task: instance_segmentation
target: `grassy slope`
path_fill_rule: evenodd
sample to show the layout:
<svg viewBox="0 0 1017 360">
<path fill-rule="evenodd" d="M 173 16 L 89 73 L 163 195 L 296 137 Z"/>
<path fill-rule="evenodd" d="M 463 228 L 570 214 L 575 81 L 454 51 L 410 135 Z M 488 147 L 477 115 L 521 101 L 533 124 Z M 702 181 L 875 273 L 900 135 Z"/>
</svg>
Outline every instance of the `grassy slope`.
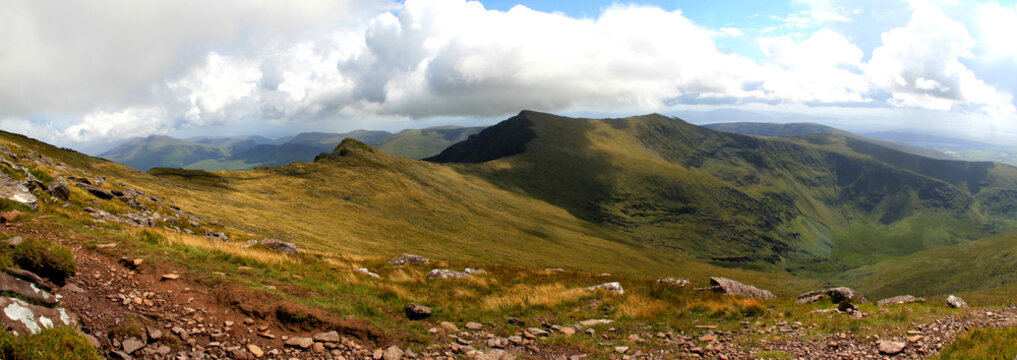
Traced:
<svg viewBox="0 0 1017 360">
<path fill-rule="evenodd" d="M 771 123 L 736 122 L 734 123 L 722 123 L 702 125 L 702 126 L 711 129 L 748 135 L 753 135 L 773 137 L 789 137 L 822 134 L 832 135 L 850 138 L 876 144 L 883 147 L 935 159 L 953 159 L 950 155 L 934 149 L 922 147 L 905 145 L 893 142 L 869 138 L 828 126 L 812 123 L 787 123 L 783 124 Z"/>
<path fill-rule="evenodd" d="M 220 147 L 196 143 L 163 136 L 151 136 L 147 138 L 140 138 L 132 140 L 100 155 L 101 157 L 121 163 L 138 169 L 145 170 L 154 167 L 183 167 L 196 162 L 228 155 L 227 151 Z"/>
</svg>

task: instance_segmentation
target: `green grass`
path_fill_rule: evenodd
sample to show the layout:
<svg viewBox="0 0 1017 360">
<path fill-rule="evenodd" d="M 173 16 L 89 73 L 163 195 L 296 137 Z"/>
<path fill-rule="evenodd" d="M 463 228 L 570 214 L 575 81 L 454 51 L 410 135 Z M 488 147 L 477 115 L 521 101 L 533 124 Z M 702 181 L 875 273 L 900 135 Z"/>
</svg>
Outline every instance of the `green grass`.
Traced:
<svg viewBox="0 0 1017 360">
<path fill-rule="evenodd" d="M 0 247 L 0 265 L 7 266 L 16 266 L 33 272 L 58 284 L 63 284 L 67 278 L 74 275 L 76 271 L 76 264 L 70 250 L 58 244 L 48 241 L 25 237 L 21 244 L 12 248 L 5 245 Z M 6 238 L 11 236 L 3 236 Z"/>
<path fill-rule="evenodd" d="M 947 346 L 933 359 L 938 360 L 1011 360 L 1017 357 L 1017 328 L 999 329 L 993 328 L 974 329 L 963 335 Z"/>
<path fill-rule="evenodd" d="M 6 329 L 0 329 L 0 359 L 7 360 L 101 360 L 102 358 L 91 345 L 83 335 L 70 328 L 64 327 L 47 329 L 37 334 L 18 337 L 13 336 Z"/>
</svg>

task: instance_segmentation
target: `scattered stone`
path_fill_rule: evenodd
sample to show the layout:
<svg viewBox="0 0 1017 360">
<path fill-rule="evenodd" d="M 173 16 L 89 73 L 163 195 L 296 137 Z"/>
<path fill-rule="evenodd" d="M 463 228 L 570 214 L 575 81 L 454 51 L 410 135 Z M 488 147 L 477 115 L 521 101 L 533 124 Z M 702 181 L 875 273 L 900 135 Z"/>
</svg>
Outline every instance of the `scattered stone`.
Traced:
<svg viewBox="0 0 1017 360">
<path fill-rule="evenodd" d="M 558 329 L 559 332 L 566 336 L 572 336 L 576 333 L 576 329 L 572 327 L 562 327 Z"/>
<path fill-rule="evenodd" d="M 549 335 L 549 333 L 543 329 L 532 327 L 526 329 L 526 332 L 532 335 L 541 337 L 545 337 Z"/>
<path fill-rule="evenodd" d="M 163 334 L 161 330 L 150 326 L 146 326 L 146 329 L 149 341 L 157 341 L 162 338 Z"/>
<path fill-rule="evenodd" d="M 280 252 L 286 254 L 295 254 L 299 252 L 298 248 L 295 244 L 290 242 L 286 242 L 276 239 L 264 239 L 259 242 L 260 245 L 275 251 Z"/>
<path fill-rule="evenodd" d="M 658 279 L 656 282 L 659 284 L 677 287 L 684 287 L 690 284 L 687 279 L 677 279 L 669 277 L 668 278 Z"/>
<path fill-rule="evenodd" d="M 619 282 L 610 282 L 594 286 L 588 287 L 583 290 L 594 291 L 592 290 L 602 289 L 610 292 L 614 292 L 620 294 L 624 294 L 624 290 L 622 286 L 621 286 Z"/>
<path fill-rule="evenodd" d="M 859 309 L 853 304 L 852 304 L 850 300 L 846 299 L 843 299 L 838 305 L 838 311 L 845 313 L 850 313 L 855 312 Z"/>
<path fill-rule="evenodd" d="M 503 350 L 499 349 L 488 349 L 482 352 L 476 352 L 468 355 L 468 358 L 474 360 L 514 360 L 515 356 Z"/>
<path fill-rule="evenodd" d="M 424 265 L 429 264 L 429 259 L 419 255 L 409 254 L 404 254 L 390 260 L 387 264 L 394 265 Z"/>
<path fill-rule="evenodd" d="M 616 353 L 623 354 L 624 354 L 628 352 L 629 348 L 628 346 L 618 346 L 613 348 Z"/>
<path fill-rule="evenodd" d="M 255 358 L 259 358 L 264 357 L 265 353 L 261 348 L 256 345 L 252 344 L 248 344 L 247 349 Z"/>
<path fill-rule="evenodd" d="M 382 355 L 382 360 L 400 360 L 404 357 L 404 352 L 398 347 L 393 345 L 385 349 Z"/>
<path fill-rule="evenodd" d="M 890 305 L 912 303 L 919 302 L 923 302 L 926 300 L 923 298 L 915 297 L 911 295 L 903 295 L 905 296 L 900 296 L 883 299 L 878 301 L 877 304 L 879 306 L 885 306 Z"/>
<path fill-rule="evenodd" d="M 307 349 L 311 347 L 314 343 L 313 339 L 309 337 L 294 337 L 287 340 L 283 343 L 287 346 L 295 347 L 299 347 L 303 349 Z"/>
<path fill-rule="evenodd" d="M 62 308 L 48 308 L 27 303 L 19 299 L 4 297 L 0 297 L 0 319 L 0 327 L 4 327 L 8 329 L 16 336 L 21 335 L 36 334 L 45 329 L 52 328 L 56 326 L 69 326 L 73 327 L 77 325 L 77 318 Z"/>
<path fill-rule="evenodd" d="M 337 331 L 331 331 L 327 332 L 319 333 L 313 336 L 313 341 L 324 342 L 330 342 L 337 343 L 341 341 L 340 336 Z"/>
<path fill-rule="evenodd" d="M 775 297 L 771 292 L 757 288 L 753 286 L 743 284 L 733 280 L 721 277 L 712 277 L 710 280 L 712 286 L 705 288 L 700 288 L 696 290 L 710 290 L 715 291 L 729 295 L 747 297 L 757 299 L 774 299 Z"/>
<path fill-rule="evenodd" d="M 583 327 L 588 327 L 605 324 L 609 324 L 613 322 L 615 320 L 605 319 L 588 319 L 590 320 L 586 320 L 580 321 L 580 325 L 585 326 Z"/>
<path fill-rule="evenodd" d="M 432 309 L 429 307 L 410 302 L 406 305 L 405 312 L 407 317 L 411 320 L 421 320 L 427 318 L 431 315 Z"/>
<path fill-rule="evenodd" d="M 162 280 L 176 280 L 180 278 L 180 275 L 173 273 L 170 273 L 162 275 Z"/>
<path fill-rule="evenodd" d="M 904 349 L 906 347 L 907 343 L 891 341 L 881 341 L 878 346 L 880 354 L 891 355 L 895 355 L 901 353 Z"/>
<path fill-rule="evenodd" d="M 450 322 L 444 321 L 440 322 L 440 326 L 444 329 L 449 332 L 457 332 L 459 331 L 458 327 L 454 324 Z"/>
<path fill-rule="evenodd" d="M 520 326 L 524 326 L 526 325 L 526 321 L 520 318 L 516 317 L 507 317 L 506 319 L 508 323 L 513 325 Z"/>
<path fill-rule="evenodd" d="M 968 304 L 962 299 L 953 295 L 949 295 L 946 300 L 947 305 L 951 308 L 964 308 L 968 307 Z"/>
<path fill-rule="evenodd" d="M 484 326 L 480 323 L 476 322 L 468 322 L 465 324 L 465 328 L 476 331 L 478 330 L 482 330 Z"/>
<path fill-rule="evenodd" d="M 799 295 L 797 301 L 802 304 L 815 302 L 820 300 L 824 296 L 829 297 L 832 303 L 840 303 L 845 300 L 862 303 L 868 302 L 867 300 L 852 289 L 845 287 L 837 287 L 828 289 L 812 291 Z"/>
<path fill-rule="evenodd" d="M 145 346 L 145 343 L 141 340 L 135 337 L 131 337 L 126 339 L 122 342 L 122 347 L 124 352 L 128 354 L 132 354 L 138 350 L 139 350 Z"/>
</svg>

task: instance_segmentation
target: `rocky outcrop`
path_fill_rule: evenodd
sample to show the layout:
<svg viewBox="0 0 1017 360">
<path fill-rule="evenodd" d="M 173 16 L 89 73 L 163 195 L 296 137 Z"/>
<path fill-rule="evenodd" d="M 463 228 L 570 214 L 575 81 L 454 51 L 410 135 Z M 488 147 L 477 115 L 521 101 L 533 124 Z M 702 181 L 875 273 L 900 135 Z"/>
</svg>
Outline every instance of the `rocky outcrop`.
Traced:
<svg viewBox="0 0 1017 360">
<path fill-rule="evenodd" d="M 769 291 L 760 289 L 750 285 L 746 285 L 733 280 L 721 277 L 711 277 L 711 287 L 696 289 L 699 290 L 709 290 L 718 292 L 729 295 L 747 297 L 757 299 L 774 299 L 776 296 Z"/>
<path fill-rule="evenodd" d="M 624 294 L 624 290 L 619 282 L 611 282 L 597 285 L 585 288 L 584 290 L 594 291 L 600 289 L 620 294 Z"/>
<path fill-rule="evenodd" d="M 38 209 L 38 200 L 29 190 L 24 184 L 15 181 L 5 174 L 0 174 L 0 198 L 5 198 L 22 204 L 34 209 Z"/>
<path fill-rule="evenodd" d="M 911 303 L 920 302 L 924 302 L 925 300 L 924 298 L 916 297 L 909 295 L 905 295 L 901 296 L 893 297 L 880 300 L 877 303 L 878 306 L 885 306 L 890 305 Z"/>
<path fill-rule="evenodd" d="M 429 259 L 419 255 L 409 254 L 404 254 L 390 260 L 387 264 L 394 265 L 424 265 L 429 264 Z"/>
<path fill-rule="evenodd" d="M 812 291 L 799 295 L 797 301 L 802 304 L 816 302 L 823 298 L 824 296 L 829 297 L 832 303 L 840 303 L 846 300 L 853 302 L 862 303 L 868 302 L 865 298 L 852 289 L 845 287 L 837 287 L 828 289 Z"/>
<path fill-rule="evenodd" d="M 0 292 L 12 293 L 21 296 L 30 301 L 50 306 L 56 305 L 59 301 L 59 298 L 45 290 L 41 289 L 32 283 L 15 277 L 10 275 L 5 272 L 0 272 Z"/>
<path fill-rule="evenodd" d="M 275 251 L 280 252 L 286 254 L 295 254 L 299 252 L 298 248 L 294 243 L 286 242 L 276 239 L 264 239 L 259 242 L 260 245 Z"/>
<path fill-rule="evenodd" d="M 54 309 L 30 304 L 19 299 L 4 297 L 0 297 L 0 325 L 8 329 L 14 334 L 19 336 L 21 335 L 36 334 L 45 329 L 52 328 L 59 326 L 66 326 L 77 327 L 77 319 L 63 308 L 56 308 Z"/>
<path fill-rule="evenodd" d="M 968 304 L 962 299 L 953 295 L 949 295 L 946 300 L 946 304 L 951 308 L 964 308 L 968 307 Z"/>
<path fill-rule="evenodd" d="M 81 182 L 76 185 L 85 190 L 94 196 L 100 199 L 107 200 L 112 199 L 116 197 L 113 193 L 109 191 L 96 186 Z"/>
</svg>

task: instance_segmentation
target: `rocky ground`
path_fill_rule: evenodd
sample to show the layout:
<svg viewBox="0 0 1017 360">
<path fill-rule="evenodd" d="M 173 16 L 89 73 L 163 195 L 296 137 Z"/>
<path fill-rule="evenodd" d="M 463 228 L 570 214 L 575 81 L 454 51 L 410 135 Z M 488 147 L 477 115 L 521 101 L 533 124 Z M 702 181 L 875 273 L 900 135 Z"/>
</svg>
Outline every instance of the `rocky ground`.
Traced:
<svg viewBox="0 0 1017 360">
<path fill-rule="evenodd" d="M 904 339 L 859 338 L 845 333 L 811 339 L 804 335 L 811 325 L 793 322 L 745 322 L 739 331 L 720 331 L 707 325 L 690 332 L 621 333 L 610 327 L 610 321 L 594 319 L 577 324 L 526 324 L 520 319 L 505 319 L 510 323 L 524 327 L 515 336 L 502 337 L 489 332 L 490 324 L 430 322 L 429 331 L 436 344 L 426 348 L 401 348 L 367 329 L 348 324 L 339 326 L 340 332 L 324 328 L 314 329 L 281 321 L 263 308 L 279 307 L 267 299 L 246 296 L 243 305 L 232 300 L 240 289 L 210 287 L 189 279 L 189 275 L 168 265 L 136 259 L 123 259 L 105 254 L 102 244 L 94 250 L 73 248 L 80 271 L 56 292 L 62 296 L 61 306 L 78 316 L 81 329 L 101 352 L 114 359 L 398 359 L 402 358 L 441 359 L 459 358 L 500 359 L 522 358 L 583 359 L 589 356 L 571 349 L 550 347 L 543 338 L 554 336 L 591 336 L 620 359 L 670 359 L 674 358 L 751 359 L 778 352 L 800 359 L 923 359 L 931 356 L 961 333 L 972 328 L 992 326 L 1014 326 L 1017 321 L 1017 307 L 1011 306 L 996 312 L 978 310 L 924 324 L 916 324 Z M 759 340 L 758 346 L 746 350 L 743 339 L 762 334 L 780 334 L 779 340 Z M 5 231 L 45 238 L 49 235 L 21 229 L 15 224 L 7 224 Z M 848 316 L 832 311 L 830 316 Z"/>
</svg>

